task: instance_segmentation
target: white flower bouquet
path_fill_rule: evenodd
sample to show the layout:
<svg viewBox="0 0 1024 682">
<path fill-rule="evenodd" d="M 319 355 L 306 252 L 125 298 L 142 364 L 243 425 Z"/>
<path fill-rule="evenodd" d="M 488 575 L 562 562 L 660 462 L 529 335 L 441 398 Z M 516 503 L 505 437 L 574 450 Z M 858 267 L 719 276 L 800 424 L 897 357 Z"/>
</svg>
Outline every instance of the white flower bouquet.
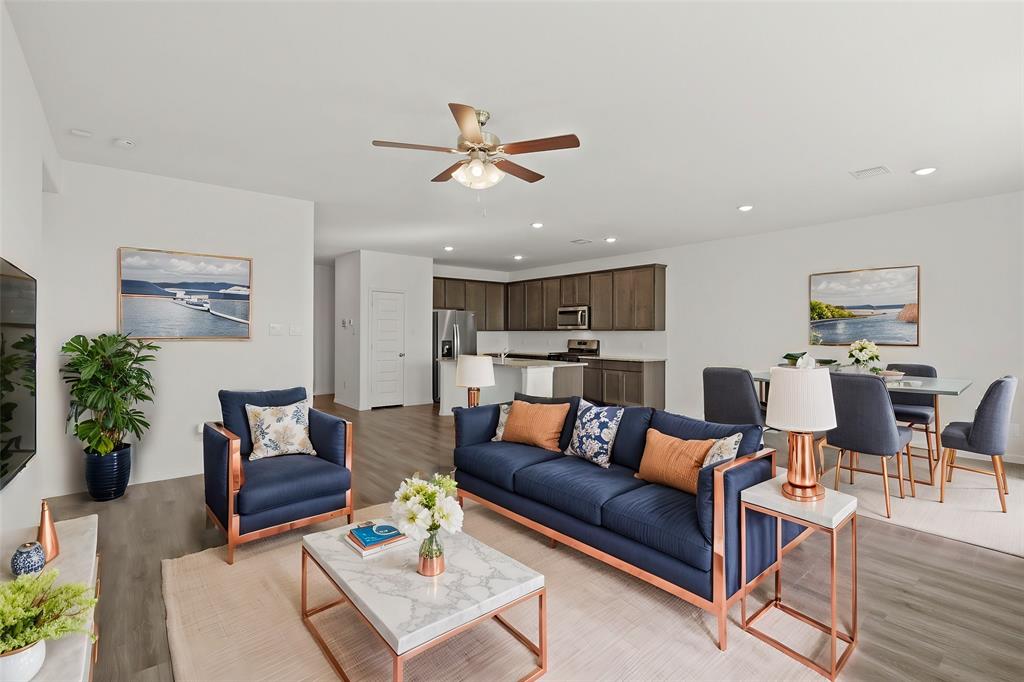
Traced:
<svg viewBox="0 0 1024 682">
<path fill-rule="evenodd" d="M 428 481 L 415 476 L 404 480 L 395 494 L 392 510 L 398 529 L 411 538 L 423 541 L 419 550 L 420 562 L 419 572 L 424 575 L 432 576 L 444 571 L 443 548 L 437 536 L 439 529 L 453 534 L 462 531 L 463 511 L 456 498 L 457 483 L 451 475 L 436 474 Z"/>
<path fill-rule="evenodd" d="M 854 366 L 870 367 L 871 364 L 880 360 L 880 356 L 878 348 L 874 343 L 864 339 L 853 342 L 849 349 L 848 356 L 851 360 Z"/>
</svg>

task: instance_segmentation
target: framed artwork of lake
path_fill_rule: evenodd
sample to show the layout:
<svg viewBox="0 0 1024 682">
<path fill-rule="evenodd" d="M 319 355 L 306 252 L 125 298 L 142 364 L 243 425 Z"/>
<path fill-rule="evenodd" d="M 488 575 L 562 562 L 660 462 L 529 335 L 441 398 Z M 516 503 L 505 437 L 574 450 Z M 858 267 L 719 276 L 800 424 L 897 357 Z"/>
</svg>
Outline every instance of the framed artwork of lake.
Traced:
<svg viewBox="0 0 1024 682">
<path fill-rule="evenodd" d="M 171 340 L 175 339 L 250 340 L 251 334 L 252 258 L 246 258 L 140 248 L 123 247 L 118 249 L 118 330 L 132 338 Z"/>
<path fill-rule="evenodd" d="M 848 345 L 857 340 L 866 339 L 880 345 L 919 346 L 920 312 L 920 265 L 811 274 L 809 280 L 809 309 L 810 343 L 825 345 Z"/>
</svg>

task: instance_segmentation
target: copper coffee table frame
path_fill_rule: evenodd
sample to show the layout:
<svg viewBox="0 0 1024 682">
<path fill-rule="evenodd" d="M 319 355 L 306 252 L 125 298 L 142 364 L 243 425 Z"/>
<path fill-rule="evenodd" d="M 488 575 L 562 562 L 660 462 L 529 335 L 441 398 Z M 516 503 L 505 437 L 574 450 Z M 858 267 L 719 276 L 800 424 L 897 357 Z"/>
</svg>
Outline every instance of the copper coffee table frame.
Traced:
<svg viewBox="0 0 1024 682">
<path fill-rule="evenodd" d="M 852 513 L 833 529 L 746 502 L 741 502 L 740 530 L 741 544 L 741 627 L 746 631 L 830 680 L 834 681 L 847 663 L 857 644 L 857 551 L 856 512 Z M 794 522 L 829 535 L 830 541 L 830 623 L 826 624 L 782 602 L 781 578 L 783 553 L 781 544 L 783 519 Z M 828 635 L 830 639 L 829 668 L 824 667 L 812 659 L 796 651 L 752 625 L 773 607 Z M 746 573 L 746 514 L 748 510 L 761 513 L 776 518 L 776 561 L 748 583 Z M 848 524 L 851 528 L 851 625 L 849 634 L 838 629 L 837 618 L 837 535 Z M 747 597 L 762 580 L 774 572 L 774 596 L 748 618 L 746 605 Z M 837 660 L 837 646 L 840 640 L 848 645 Z"/>
<path fill-rule="evenodd" d="M 408 660 L 475 626 L 492 619 L 496 621 L 537 657 L 538 666 L 519 682 L 531 682 L 543 676 L 547 670 L 546 587 L 543 587 L 461 625 L 401 654 L 397 653 L 353 602 L 351 602 L 319 562 L 302 547 L 301 605 L 302 620 L 332 667 L 342 680 L 349 682 L 349 678 L 312 621 L 312 616 L 347 602 L 352 604 L 353 609 L 385 646 L 392 659 L 392 678 L 394 682 L 402 682 L 404 678 L 404 666 Z M 533 598 L 538 598 L 538 613 L 539 643 L 536 644 L 501 616 L 504 611 Z M 335 600 L 313 608 L 307 606 L 307 561 L 312 561 L 342 596 Z"/>
</svg>

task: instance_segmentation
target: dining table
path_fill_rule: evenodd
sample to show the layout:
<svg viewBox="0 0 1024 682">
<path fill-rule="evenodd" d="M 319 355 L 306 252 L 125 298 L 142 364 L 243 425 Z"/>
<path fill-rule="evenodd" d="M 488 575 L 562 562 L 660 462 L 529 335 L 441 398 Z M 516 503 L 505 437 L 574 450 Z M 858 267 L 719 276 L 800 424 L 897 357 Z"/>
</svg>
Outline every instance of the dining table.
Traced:
<svg viewBox="0 0 1024 682">
<path fill-rule="evenodd" d="M 905 375 L 894 379 L 885 378 L 885 383 L 888 391 L 895 392 L 923 394 L 932 396 L 935 419 L 935 437 L 937 461 L 941 461 L 942 453 L 940 438 L 942 429 L 940 417 L 939 402 L 940 396 L 960 396 L 974 383 L 967 379 L 940 377 L 920 377 Z M 751 375 L 754 381 L 759 387 L 761 401 L 766 401 L 767 391 L 770 381 L 770 370 L 751 370 Z M 829 367 L 830 371 L 837 372 L 843 369 Z"/>
</svg>

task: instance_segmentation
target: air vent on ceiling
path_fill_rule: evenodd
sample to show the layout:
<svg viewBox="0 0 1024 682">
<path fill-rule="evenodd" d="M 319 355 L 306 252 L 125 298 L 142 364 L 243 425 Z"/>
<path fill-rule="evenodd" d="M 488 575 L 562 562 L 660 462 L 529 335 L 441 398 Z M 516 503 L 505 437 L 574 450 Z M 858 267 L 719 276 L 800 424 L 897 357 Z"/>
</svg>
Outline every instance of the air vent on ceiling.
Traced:
<svg viewBox="0 0 1024 682">
<path fill-rule="evenodd" d="M 884 166 L 877 166 L 875 167 L 867 168 L 854 171 L 850 171 L 850 175 L 856 179 L 860 180 L 891 174 L 891 170 Z"/>
<path fill-rule="evenodd" d="M 578 238 L 580 239 L 575 239 L 570 241 L 570 243 L 578 245 L 582 245 L 592 243 L 592 240 L 583 238 Z"/>
</svg>

